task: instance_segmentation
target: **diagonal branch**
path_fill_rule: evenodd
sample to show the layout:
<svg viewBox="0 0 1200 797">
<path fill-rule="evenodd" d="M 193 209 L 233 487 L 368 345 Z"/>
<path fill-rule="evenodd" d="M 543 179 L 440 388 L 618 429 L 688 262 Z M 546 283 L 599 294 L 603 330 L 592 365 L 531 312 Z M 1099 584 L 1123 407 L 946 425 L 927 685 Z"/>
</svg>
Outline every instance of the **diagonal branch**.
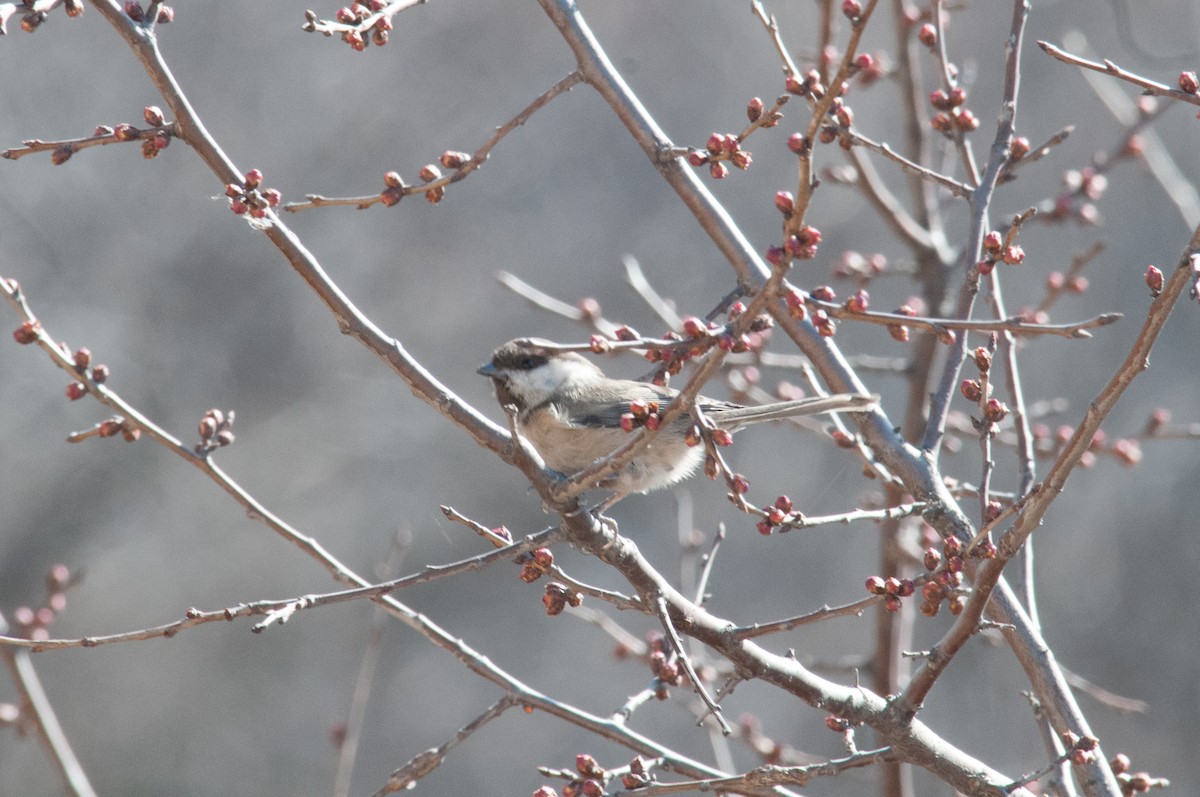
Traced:
<svg viewBox="0 0 1200 797">
<path fill-rule="evenodd" d="M 1107 59 L 1100 63 L 1071 54 L 1045 41 L 1040 40 L 1036 43 L 1046 53 L 1064 63 L 1107 74 L 1113 76 L 1142 88 L 1144 94 L 1165 97 L 1200 106 L 1200 95 L 1183 91 L 1179 89 L 1173 89 L 1166 85 L 1126 70 Z"/>
</svg>

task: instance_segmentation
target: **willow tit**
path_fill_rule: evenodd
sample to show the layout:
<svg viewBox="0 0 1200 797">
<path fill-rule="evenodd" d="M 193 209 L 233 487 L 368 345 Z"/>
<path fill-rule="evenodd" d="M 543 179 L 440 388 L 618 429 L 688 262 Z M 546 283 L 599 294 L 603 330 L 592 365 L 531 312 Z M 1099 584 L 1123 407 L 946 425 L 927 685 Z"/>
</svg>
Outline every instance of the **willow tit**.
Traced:
<svg viewBox="0 0 1200 797">
<path fill-rule="evenodd" d="M 656 401 L 663 411 L 678 391 L 642 382 L 606 377 L 599 367 L 575 352 L 562 351 L 548 340 L 534 338 L 512 340 L 495 350 L 491 360 L 476 371 L 492 380 L 499 404 L 515 406 L 519 431 L 541 455 L 547 467 L 568 476 L 578 472 L 619 448 L 629 438 L 621 418 L 632 412 L 631 405 L 640 401 L 639 409 Z M 611 503 L 629 493 L 643 493 L 672 485 L 692 475 L 704 459 L 703 446 L 688 446 L 686 439 L 694 421 L 686 413 L 673 419 L 625 468 L 596 487 L 617 491 Z M 694 402 L 718 428 L 734 432 L 749 424 L 789 417 L 836 411 L 868 411 L 876 405 L 878 396 L 839 394 L 749 407 L 699 396 Z"/>
</svg>

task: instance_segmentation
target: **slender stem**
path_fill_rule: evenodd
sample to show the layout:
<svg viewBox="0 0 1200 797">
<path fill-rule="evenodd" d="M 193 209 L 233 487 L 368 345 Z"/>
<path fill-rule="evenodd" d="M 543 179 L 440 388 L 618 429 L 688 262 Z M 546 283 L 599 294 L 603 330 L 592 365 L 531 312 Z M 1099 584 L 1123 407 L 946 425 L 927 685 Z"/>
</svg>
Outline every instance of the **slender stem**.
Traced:
<svg viewBox="0 0 1200 797">
<path fill-rule="evenodd" d="M 32 718 L 39 740 L 44 744 L 57 771 L 62 778 L 66 791 L 75 797 L 96 797 L 86 773 L 71 747 L 33 665 L 29 651 L 11 649 L 0 646 L 0 655 L 8 669 L 13 682 L 22 698 L 23 710 Z M 0 617 L 0 630 L 7 629 L 4 620 Z"/>
</svg>

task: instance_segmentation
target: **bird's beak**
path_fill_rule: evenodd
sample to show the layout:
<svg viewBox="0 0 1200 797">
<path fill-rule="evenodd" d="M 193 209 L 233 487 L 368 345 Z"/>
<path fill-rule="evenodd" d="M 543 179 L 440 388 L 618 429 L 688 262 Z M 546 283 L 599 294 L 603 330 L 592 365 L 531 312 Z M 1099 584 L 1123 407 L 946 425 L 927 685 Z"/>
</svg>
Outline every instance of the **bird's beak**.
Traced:
<svg viewBox="0 0 1200 797">
<path fill-rule="evenodd" d="M 491 378 L 496 376 L 498 372 L 493 363 L 489 362 L 482 365 L 477 369 L 477 373 Z"/>
</svg>

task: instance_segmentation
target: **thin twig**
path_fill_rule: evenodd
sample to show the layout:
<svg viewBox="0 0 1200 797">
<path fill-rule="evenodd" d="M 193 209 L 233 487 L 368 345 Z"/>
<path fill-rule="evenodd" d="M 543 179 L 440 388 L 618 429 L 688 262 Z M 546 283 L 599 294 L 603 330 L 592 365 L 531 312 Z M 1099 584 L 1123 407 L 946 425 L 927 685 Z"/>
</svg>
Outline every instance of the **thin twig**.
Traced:
<svg viewBox="0 0 1200 797">
<path fill-rule="evenodd" d="M 96 134 L 86 137 L 48 141 L 33 139 L 22 142 L 23 146 L 0 151 L 0 158 L 15 160 L 27 155 L 43 152 L 66 152 L 67 158 L 57 161 L 56 165 L 62 163 L 72 155 L 81 150 L 97 146 L 153 140 L 160 136 L 173 137 L 176 132 L 173 124 L 165 124 L 157 126 L 133 129 L 119 138 L 115 132 Z"/>
<path fill-rule="evenodd" d="M 1102 63 L 1089 60 L 1069 53 L 1045 41 L 1040 40 L 1036 43 L 1044 52 L 1065 63 L 1113 76 L 1142 88 L 1144 94 L 1166 97 L 1195 105 L 1200 105 L 1200 96 L 1167 86 L 1124 69 L 1105 58 Z"/>
<path fill-rule="evenodd" d="M 920 514 L 930 506 L 929 502 L 917 501 L 875 510 L 864 510 L 860 509 L 828 516 L 813 516 L 797 515 L 795 519 L 790 519 L 780 526 L 779 531 L 783 533 L 788 531 L 809 529 L 825 525 L 846 525 L 852 522 L 863 520 L 881 521 L 899 519 Z"/>
<path fill-rule="evenodd" d="M 967 198 L 973 190 L 970 186 L 908 159 L 894 150 L 886 143 L 877 142 L 851 129 L 848 134 L 854 143 L 880 154 L 898 164 L 902 170 L 916 175 L 948 191 L 954 196 L 960 198 Z"/>
<path fill-rule="evenodd" d="M 1083 75 L 1089 86 L 1114 117 L 1126 128 L 1117 153 L 1127 153 L 1132 137 L 1139 136 L 1141 143 L 1141 159 L 1179 213 L 1189 229 L 1200 225 L 1200 194 L 1195 185 L 1186 178 L 1185 171 L 1172 156 L 1152 124 L 1162 117 L 1167 110 L 1177 106 L 1165 103 L 1148 114 L 1104 74 L 1085 69 Z M 1071 34 L 1065 43 L 1072 49 L 1088 55 L 1088 45 L 1082 34 Z M 1107 161 L 1115 160 L 1111 153 Z"/>
<path fill-rule="evenodd" d="M 706 688 L 693 667 L 690 658 L 672 621 L 667 606 L 665 598 L 660 597 L 656 604 L 656 614 L 676 655 L 677 659 L 681 664 L 695 692 L 707 709 L 707 713 L 711 715 L 718 724 L 723 735 L 728 736 L 733 732 L 724 718 L 721 708 L 708 693 Z"/>
<path fill-rule="evenodd" d="M 27 639 L 20 637 L 0 636 L 0 646 L 28 648 L 36 652 L 68 648 L 89 648 L 110 644 L 173 637 L 181 631 L 214 622 L 225 622 L 244 617 L 265 617 L 251 629 L 259 633 L 272 625 L 285 623 L 300 611 L 357 600 L 378 598 L 407 587 L 427 583 L 447 577 L 477 571 L 495 562 L 506 560 L 543 545 L 559 533 L 557 529 L 548 529 L 503 548 L 446 565 L 427 565 L 422 572 L 379 583 L 329 593 L 315 594 L 279 600 L 262 600 L 215 610 L 188 609 L 183 619 L 152 627 L 106 635 L 95 635 L 66 639 Z"/>
<path fill-rule="evenodd" d="M 432 190 L 442 189 L 465 178 L 478 169 L 486 162 L 491 152 L 505 136 L 528 121 L 530 117 L 556 97 L 570 90 L 583 79 L 579 72 L 572 72 L 537 98 L 513 118 L 497 128 L 495 133 L 462 165 L 446 176 L 418 185 L 407 185 L 393 190 L 404 196 L 427 193 Z M 382 194 L 345 198 L 331 198 L 309 193 L 305 202 L 283 204 L 282 209 L 293 213 L 322 206 L 352 206 L 361 210 L 378 203 L 385 203 L 386 194 Z"/>
<path fill-rule="evenodd" d="M 606 336 L 613 336 L 618 326 L 600 317 L 591 317 L 579 306 L 566 303 L 544 292 L 513 274 L 503 270 L 496 273 L 496 278 L 502 285 L 541 309 L 563 317 L 575 322 L 589 324 Z"/>
<path fill-rule="evenodd" d="M 510 696 L 505 696 L 489 707 L 461 729 L 450 739 L 438 747 L 428 749 L 419 754 L 402 767 L 394 771 L 383 786 L 374 793 L 372 797 L 379 797 L 401 791 L 412 789 L 420 779 L 429 774 L 443 763 L 448 753 L 461 744 L 486 724 L 521 702 Z"/>
<path fill-rule="evenodd" d="M 632 793 L 642 797 L 654 797 L 691 792 L 704 793 L 725 793 L 734 792 L 745 793 L 752 790 L 760 790 L 781 785 L 806 786 L 816 777 L 831 777 L 851 769 L 882 763 L 893 758 L 892 748 L 885 747 L 872 750 L 859 752 L 845 758 L 814 764 L 790 767 L 768 766 L 760 767 L 739 776 L 666 784 L 655 784 L 641 788 Z"/>
<path fill-rule="evenodd" d="M 694 600 L 696 604 L 701 606 L 705 603 L 708 583 L 715 564 L 716 555 L 726 537 L 726 527 L 724 522 L 720 522 L 710 548 L 703 558 L 703 568 L 697 583 Z"/>
<path fill-rule="evenodd" d="M 382 651 L 382 641 L 384 629 L 389 623 L 387 612 L 377 605 L 373 608 L 368 636 L 364 643 L 359 669 L 356 676 L 351 700 L 338 747 L 333 790 L 333 797 L 348 797 L 351 784 L 351 779 L 374 681 L 374 676 Z M 393 577 L 411 541 L 408 532 L 398 531 L 394 537 L 386 561 L 376 575 L 380 578 Z"/>
<path fill-rule="evenodd" d="M 741 639 L 749 639 L 776 633 L 790 631 L 802 626 L 838 617 L 853 616 L 860 616 L 870 607 L 883 601 L 883 596 L 873 595 L 854 602 L 835 607 L 823 606 L 811 612 L 787 619 L 739 627 L 731 629 L 731 633 Z"/>
<path fill-rule="evenodd" d="M 649 308 L 655 313 L 668 329 L 677 330 L 682 329 L 682 320 L 676 311 L 672 303 L 661 296 L 648 281 L 636 258 L 630 255 L 625 255 L 622 259 L 626 275 L 626 280 L 642 299 Z"/>
<path fill-rule="evenodd" d="M 33 665 L 29 651 L 11 649 L 0 645 L 0 655 L 8 669 L 14 685 L 21 698 L 22 712 L 32 719 L 39 739 L 46 748 L 55 769 L 61 777 L 67 793 L 76 797 L 97 797 L 61 726 Z M 0 616 L 0 632 L 7 631 L 7 622 Z"/>
<path fill-rule="evenodd" d="M 830 317 L 838 319 L 853 319 L 884 326 L 906 325 L 923 329 L 936 333 L 946 329 L 979 332 L 1003 332 L 1017 336 L 1053 335 L 1070 339 L 1084 339 L 1093 337 L 1087 330 L 1109 325 L 1123 318 L 1123 314 L 1116 312 L 1105 313 L 1083 321 L 1064 324 L 1042 324 L 1029 321 L 1019 316 L 995 320 L 958 319 L 912 316 L 870 310 L 861 312 L 853 311 L 840 304 L 822 301 L 809 297 L 805 301 L 809 306 L 824 310 Z"/>
</svg>

